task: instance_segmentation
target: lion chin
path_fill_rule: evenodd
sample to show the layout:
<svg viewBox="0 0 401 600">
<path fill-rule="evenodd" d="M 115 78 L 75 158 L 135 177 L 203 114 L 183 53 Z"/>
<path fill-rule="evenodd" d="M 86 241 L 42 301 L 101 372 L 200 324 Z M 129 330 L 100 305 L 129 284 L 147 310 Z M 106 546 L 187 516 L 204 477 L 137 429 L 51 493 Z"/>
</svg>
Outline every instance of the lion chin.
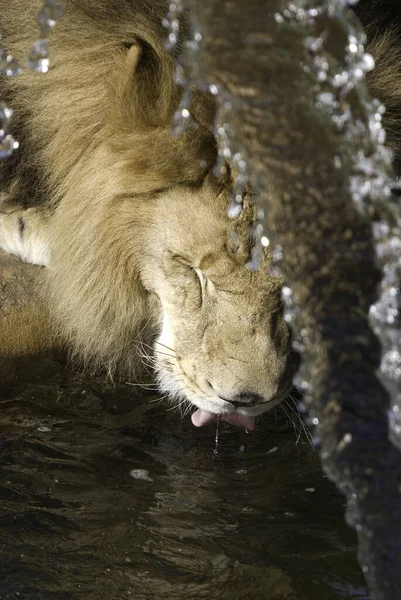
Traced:
<svg viewBox="0 0 401 600">
<path fill-rule="evenodd" d="M 56 336 L 85 364 L 126 381 L 141 381 L 145 365 L 152 364 L 160 390 L 191 413 L 193 425 L 200 427 L 218 419 L 252 430 L 256 419 L 282 399 L 289 388 L 294 368 L 289 332 L 282 315 L 281 280 L 269 272 L 270 255 L 264 248 L 258 271 L 249 267 L 255 242 L 250 236 L 256 217 L 251 188 L 246 190 L 241 214 L 232 219 L 227 215 L 237 177 L 227 164 L 224 176 L 216 177 L 213 172 L 218 148 L 212 131 L 216 113 L 215 98 L 209 92 L 194 92 L 190 109 L 195 125 L 176 138 L 171 135 L 171 125 L 181 97 L 174 78 L 175 58 L 164 48 L 163 5 L 124 0 L 87 2 L 64 0 L 65 17 L 52 34 L 51 67 L 45 77 L 25 70 L 19 77 L 2 79 L 1 85 L 15 110 L 14 123 L 22 144 L 14 161 L 1 163 L 2 177 L 0 223 L 0 247 L 26 261 L 45 266 L 43 294 Z M 1 39 L 10 54 L 27 56 L 37 36 L 35 18 L 43 0 L 8 0 L 6 9 L 0 10 Z"/>
</svg>

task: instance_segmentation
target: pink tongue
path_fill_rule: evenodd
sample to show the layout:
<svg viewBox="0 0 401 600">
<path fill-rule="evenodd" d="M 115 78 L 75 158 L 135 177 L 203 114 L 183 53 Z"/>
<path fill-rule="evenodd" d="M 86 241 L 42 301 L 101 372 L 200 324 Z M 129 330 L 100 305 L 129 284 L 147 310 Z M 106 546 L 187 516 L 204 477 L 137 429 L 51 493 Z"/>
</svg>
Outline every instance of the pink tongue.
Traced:
<svg viewBox="0 0 401 600">
<path fill-rule="evenodd" d="M 230 414 L 221 415 L 221 420 L 234 425 L 241 426 L 249 430 L 255 430 L 255 421 L 254 417 L 247 416 L 234 413 Z M 208 412 L 200 409 L 197 409 L 192 415 L 191 419 L 194 426 L 201 427 L 217 420 L 217 415 Z"/>
</svg>

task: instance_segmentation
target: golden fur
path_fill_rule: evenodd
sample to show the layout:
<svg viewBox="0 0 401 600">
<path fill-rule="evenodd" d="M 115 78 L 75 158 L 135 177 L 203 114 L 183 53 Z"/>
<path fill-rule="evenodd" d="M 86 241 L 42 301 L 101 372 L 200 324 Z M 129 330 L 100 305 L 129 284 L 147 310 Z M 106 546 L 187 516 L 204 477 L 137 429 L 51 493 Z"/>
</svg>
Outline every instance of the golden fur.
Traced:
<svg viewBox="0 0 401 600">
<path fill-rule="evenodd" d="M 216 158 L 215 140 L 209 130 L 214 116 L 213 98 L 201 93 L 195 94 L 191 109 L 198 125 L 177 138 L 171 137 L 170 128 L 179 95 L 172 78 L 174 59 L 164 49 L 161 21 L 167 3 L 153 0 L 64 0 L 65 16 L 50 35 L 51 69 L 45 76 L 25 71 L 21 76 L 3 81 L 2 92 L 12 102 L 16 116 L 14 134 L 22 141 L 21 151 L 2 166 L 3 216 L 0 220 L 0 244 L 29 262 L 35 248 L 41 247 L 35 262 L 48 265 L 46 295 L 57 331 L 77 355 L 90 364 L 130 378 L 137 377 L 142 354 L 155 367 L 162 390 L 211 413 L 234 413 L 253 416 L 265 411 L 285 394 L 291 379 L 291 357 L 289 335 L 281 314 L 280 281 L 267 273 L 268 257 L 265 253 L 261 270 L 254 272 L 247 268 L 251 247 L 247 233 L 255 214 L 249 197 L 242 216 L 231 222 L 226 213 L 231 194 L 232 178 L 217 182 L 210 170 Z M 27 55 L 37 35 L 35 16 L 43 0 L 0 0 L 0 20 L 6 47 L 20 59 Z M 239 246 L 236 252 L 231 249 L 232 233 L 237 235 Z M 247 406 L 248 396 L 258 400 Z M 24 223 L 18 240 L 18 223 Z M 230 403 L 234 396 L 242 402 Z"/>
<path fill-rule="evenodd" d="M 353 8 L 365 29 L 367 36 L 366 50 L 371 53 L 375 61 L 375 68 L 367 74 L 367 81 L 372 96 L 379 99 L 385 107 L 383 122 L 386 132 L 386 144 L 394 153 L 394 165 L 397 176 L 401 175 L 401 7 L 392 0 L 360 0 Z"/>
<path fill-rule="evenodd" d="M 367 49 L 373 56 L 375 60 L 375 70 L 368 74 L 368 80 L 371 92 L 374 97 L 380 99 L 385 105 L 386 110 L 384 114 L 383 121 L 386 131 L 386 143 L 394 152 L 396 161 L 395 165 L 398 172 L 399 171 L 401 154 L 401 120 L 400 116 L 401 104 L 401 46 L 396 29 L 392 28 L 386 31 L 381 35 L 373 35 Z"/>
<path fill-rule="evenodd" d="M 46 308 L 40 300 L 39 288 L 43 281 L 43 274 L 39 267 L 26 267 L 22 265 L 13 257 L 0 252 L 0 357 L 12 360 L 16 358 L 34 354 L 51 347 L 51 331 L 49 325 L 49 317 Z"/>
</svg>

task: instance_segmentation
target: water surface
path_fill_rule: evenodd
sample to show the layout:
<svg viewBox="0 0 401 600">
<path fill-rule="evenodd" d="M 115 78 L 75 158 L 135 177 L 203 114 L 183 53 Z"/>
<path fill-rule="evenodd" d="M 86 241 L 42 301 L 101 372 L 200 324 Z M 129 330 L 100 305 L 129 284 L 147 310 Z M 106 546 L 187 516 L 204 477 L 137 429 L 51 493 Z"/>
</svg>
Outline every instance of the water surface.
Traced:
<svg viewBox="0 0 401 600">
<path fill-rule="evenodd" d="M 1 391 L 0 494 L 0 599 L 48 600 L 171 600 L 310 600 L 369 599 L 355 556 L 357 539 L 343 521 L 344 499 L 322 473 L 317 454 L 304 437 L 300 441 L 282 411 L 263 420 L 252 435 L 226 424 L 220 424 L 219 453 L 214 455 L 215 426 L 197 429 L 150 393 L 127 386 L 112 390 L 98 381 L 82 378 L 58 361 L 44 358 L 33 361 Z"/>
</svg>

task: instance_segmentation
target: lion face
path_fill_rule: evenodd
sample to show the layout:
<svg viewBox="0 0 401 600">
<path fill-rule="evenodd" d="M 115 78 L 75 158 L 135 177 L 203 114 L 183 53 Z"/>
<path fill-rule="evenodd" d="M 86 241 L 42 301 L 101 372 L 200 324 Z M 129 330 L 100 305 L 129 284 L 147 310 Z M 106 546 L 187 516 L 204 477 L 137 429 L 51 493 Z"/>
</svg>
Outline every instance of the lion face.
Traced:
<svg viewBox="0 0 401 600">
<path fill-rule="evenodd" d="M 219 416 L 224 420 L 253 430 L 255 417 L 268 410 L 285 397 L 291 383 L 292 369 L 290 335 L 282 316 L 281 297 L 281 281 L 268 273 L 268 255 L 264 254 L 259 271 L 251 271 L 247 266 L 250 248 L 247 233 L 251 216 L 246 209 L 236 224 L 227 217 L 227 206 L 231 196 L 228 191 L 219 192 L 209 180 L 199 189 L 191 189 L 183 186 L 159 198 L 154 209 L 154 218 L 142 272 L 145 287 L 158 297 L 160 305 L 160 332 L 154 346 L 157 377 L 162 390 L 178 402 L 198 408 L 192 416 L 193 423 L 199 427 Z M 240 247 L 236 251 L 230 249 L 230 237 L 236 229 Z"/>
</svg>

